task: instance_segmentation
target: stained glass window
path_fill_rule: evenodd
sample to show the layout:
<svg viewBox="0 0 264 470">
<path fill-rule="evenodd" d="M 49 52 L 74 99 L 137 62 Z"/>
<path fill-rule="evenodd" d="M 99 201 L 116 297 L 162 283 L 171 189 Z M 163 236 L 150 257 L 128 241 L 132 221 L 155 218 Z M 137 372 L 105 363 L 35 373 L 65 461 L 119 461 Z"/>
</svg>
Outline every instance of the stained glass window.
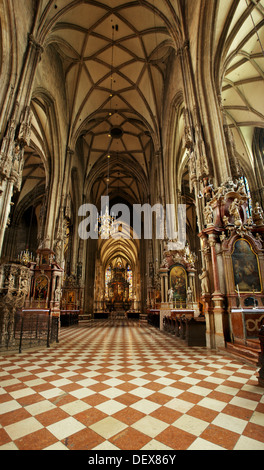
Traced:
<svg viewBox="0 0 264 470">
<path fill-rule="evenodd" d="M 132 270 L 130 266 L 127 266 L 127 280 L 129 283 L 129 298 L 132 299 L 133 287 L 133 275 Z"/>
<path fill-rule="evenodd" d="M 247 217 L 249 218 L 251 216 L 252 212 L 252 202 L 251 195 L 249 187 L 247 178 L 244 176 L 243 176 L 240 178 L 243 182 L 245 187 L 246 193 L 249 198 L 246 212 L 247 210 Z"/>
<path fill-rule="evenodd" d="M 111 279 L 111 266 L 108 266 L 108 267 L 105 272 L 105 295 L 107 298 L 109 293 L 108 290 L 108 283 Z"/>
</svg>

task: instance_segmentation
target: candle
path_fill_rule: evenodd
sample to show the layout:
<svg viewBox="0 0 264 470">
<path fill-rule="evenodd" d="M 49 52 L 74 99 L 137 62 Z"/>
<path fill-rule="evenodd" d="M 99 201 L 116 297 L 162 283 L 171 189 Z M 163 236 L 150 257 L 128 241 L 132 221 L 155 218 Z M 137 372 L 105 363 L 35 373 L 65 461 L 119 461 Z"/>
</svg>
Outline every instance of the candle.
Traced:
<svg viewBox="0 0 264 470">
<path fill-rule="evenodd" d="M 240 296 L 239 287 L 237 283 L 237 288 L 238 296 Z"/>
</svg>

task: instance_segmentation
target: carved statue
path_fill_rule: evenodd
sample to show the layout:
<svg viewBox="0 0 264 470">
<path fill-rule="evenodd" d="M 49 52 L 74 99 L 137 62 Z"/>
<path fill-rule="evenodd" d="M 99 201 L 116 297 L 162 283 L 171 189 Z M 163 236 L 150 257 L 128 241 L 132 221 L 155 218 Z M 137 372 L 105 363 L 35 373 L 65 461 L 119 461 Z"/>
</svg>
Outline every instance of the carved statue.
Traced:
<svg viewBox="0 0 264 470">
<path fill-rule="evenodd" d="M 55 300 L 56 302 L 60 302 L 61 295 L 62 293 L 62 291 L 58 286 L 55 291 Z"/>
<path fill-rule="evenodd" d="M 207 204 L 205 207 L 203 212 L 204 212 L 205 221 L 206 225 L 214 224 L 213 223 L 213 210 L 211 206 L 212 205 Z"/>
<path fill-rule="evenodd" d="M 166 257 L 164 257 L 161 263 L 161 267 L 164 268 L 168 268 L 168 261 Z"/>
<path fill-rule="evenodd" d="M 191 287 L 189 286 L 187 289 L 187 303 L 192 303 L 193 299 L 193 296 Z"/>
<path fill-rule="evenodd" d="M 209 181 L 208 177 L 207 177 L 203 179 L 203 193 L 206 203 L 207 203 L 212 199 L 213 195 L 213 185 L 209 183 Z"/>
<path fill-rule="evenodd" d="M 174 291 L 172 287 L 168 290 L 168 298 L 169 302 L 172 302 L 173 300 Z"/>
<path fill-rule="evenodd" d="M 224 231 L 222 231 L 222 233 L 219 237 L 219 238 L 221 242 L 225 240 L 226 239 L 226 235 Z"/>
<path fill-rule="evenodd" d="M 27 279 L 23 279 L 21 282 L 21 285 L 19 290 L 19 294 L 25 297 L 27 296 L 29 289 L 28 281 Z"/>
<path fill-rule="evenodd" d="M 263 225 L 264 223 L 264 214 L 262 209 L 259 203 L 257 201 L 253 210 L 253 212 L 252 216 L 253 220 L 256 225 Z"/>
<path fill-rule="evenodd" d="M 55 257 L 56 261 L 60 264 L 62 261 L 62 242 L 61 240 L 57 240 L 55 246 Z"/>
<path fill-rule="evenodd" d="M 225 214 L 222 219 L 223 219 L 223 222 L 226 227 L 229 223 L 229 220 L 227 216 Z"/>
<path fill-rule="evenodd" d="M 196 167 L 195 154 L 192 150 L 190 153 L 189 151 L 189 169 L 191 176 L 196 175 Z"/>
<path fill-rule="evenodd" d="M 234 223 L 236 226 L 240 226 L 242 225 L 242 221 L 240 215 L 240 211 L 239 211 L 241 203 L 239 202 L 237 198 L 235 198 L 229 208 L 229 212 L 234 218 Z"/>
<path fill-rule="evenodd" d="M 15 283 L 14 276 L 11 274 L 10 273 L 8 280 L 8 289 L 10 290 L 14 289 L 14 281 Z"/>
<path fill-rule="evenodd" d="M 222 183 L 220 187 L 217 189 L 216 193 L 216 197 L 218 200 L 225 195 L 225 188 L 226 190 L 224 183 Z"/>
<path fill-rule="evenodd" d="M 207 271 L 203 267 L 202 272 L 199 276 L 199 278 L 201 281 L 201 286 L 202 292 L 203 294 L 208 293 L 209 293 L 209 283 Z"/>
</svg>

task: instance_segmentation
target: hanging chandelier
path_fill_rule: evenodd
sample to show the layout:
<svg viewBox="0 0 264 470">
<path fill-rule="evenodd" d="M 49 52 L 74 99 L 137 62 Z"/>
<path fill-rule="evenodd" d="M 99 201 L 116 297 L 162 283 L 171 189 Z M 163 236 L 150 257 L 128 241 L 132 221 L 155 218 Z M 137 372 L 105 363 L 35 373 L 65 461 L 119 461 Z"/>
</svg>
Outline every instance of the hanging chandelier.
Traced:
<svg viewBox="0 0 264 470">
<path fill-rule="evenodd" d="M 107 239 L 114 234 L 115 230 L 114 223 L 116 218 L 114 214 L 110 214 L 109 207 L 108 185 L 109 183 L 109 163 L 111 156 L 109 152 L 107 156 L 108 162 L 107 168 L 106 191 L 106 196 L 105 198 L 107 201 L 104 207 L 101 211 L 101 214 L 97 217 L 97 221 L 98 233 L 101 238 Z M 113 113 L 112 110 L 113 85 L 113 62 L 114 40 L 114 31 L 118 29 L 118 25 L 112 25 L 112 31 L 111 62 L 110 85 L 109 101 L 110 107 L 108 115 L 109 115 L 110 119 Z M 109 138 L 113 137 L 111 130 L 107 133 Z"/>
<path fill-rule="evenodd" d="M 109 209 L 108 205 L 106 205 L 104 213 L 101 210 L 101 215 L 97 217 L 98 228 L 98 232 L 101 238 L 106 239 L 107 239 L 111 236 L 112 236 L 115 230 L 114 224 L 115 220 L 115 216 L 109 213 Z"/>
<path fill-rule="evenodd" d="M 18 256 L 18 261 L 22 264 L 26 266 L 30 263 L 33 262 L 34 262 L 34 257 L 32 253 L 27 249 L 22 251 L 21 251 L 19 255 Z"/>
<path fill-rule="evenodd" d="M 97 222 L 98 232 L 99 236 L 104 239 L 107 239 L 114 234 L 115 230 L 114 223 L 116 218 L 114 214 L 110 214 L 109 205 L 109 197 L 108 193 L 109 189 L 110 171 L 110 167 L 109 163 L 111 156 L 109 153 L 107 156 L 107 167 L 106 190 L 106 196 L 101 198 L 101 202 L 103 202 L 103 206 L 100 214 L 97 218 Z"/>
</svg>

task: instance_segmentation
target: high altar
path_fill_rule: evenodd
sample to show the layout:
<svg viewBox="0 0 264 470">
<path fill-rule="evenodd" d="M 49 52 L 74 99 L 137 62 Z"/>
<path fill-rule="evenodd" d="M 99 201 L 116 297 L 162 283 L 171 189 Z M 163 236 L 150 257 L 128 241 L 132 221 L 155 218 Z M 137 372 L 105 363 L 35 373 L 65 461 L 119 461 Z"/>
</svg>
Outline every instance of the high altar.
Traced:
<svg viewBox="0 0 264 470">
<path fill-rule="evenodd" d="M 125 276 L 126 270 L 122 266 L 118 266 L 113 269 L 113 274 L 112 278 L 108 283 L 108 295 L 107 308 L 110 310 L 121 310 L 124 308 L 129 308 L 130 303 L 129 300 L 129 283 Z"/>
</svg>

